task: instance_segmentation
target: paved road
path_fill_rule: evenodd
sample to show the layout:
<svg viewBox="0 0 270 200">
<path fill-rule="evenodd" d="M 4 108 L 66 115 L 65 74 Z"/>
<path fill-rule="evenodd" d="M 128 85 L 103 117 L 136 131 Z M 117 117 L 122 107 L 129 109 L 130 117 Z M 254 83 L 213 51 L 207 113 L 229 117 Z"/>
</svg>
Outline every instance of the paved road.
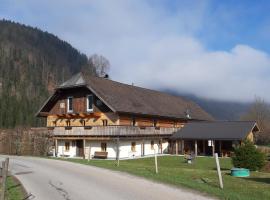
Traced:
<svg viewBox="0 0 270 200">
<path fill-rule="evenodd" d="M 188 190 L 176 188 L 169 186 L 152 182 L 147 180 L 129 175 L 125 173 L 115 172 L 109 170 L 62 161 L 28 157 L 11 157 L 10 163 L 11 171 L 23 184 L 28 192 L 34 195 L 29 199 L 40 200 L 89 200 L 93 199 L 98 200 L 156 200 L 169 200 L 186 199 L 191 200 L 200 199 L 204 200 L 209 198 Z M 4 157 L 0 156 L 0 161 Z"/>
</svg>

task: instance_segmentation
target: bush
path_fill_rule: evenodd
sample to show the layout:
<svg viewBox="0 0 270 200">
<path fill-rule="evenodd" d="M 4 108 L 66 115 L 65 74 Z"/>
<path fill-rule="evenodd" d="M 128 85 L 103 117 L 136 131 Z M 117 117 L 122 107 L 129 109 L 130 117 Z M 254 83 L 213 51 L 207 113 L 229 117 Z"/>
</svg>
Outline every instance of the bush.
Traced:
<svg viewBox="0 0 270 200">
<path fill-rule="evenodd" d="M 236 167 L 249 169 L 253 171 L 261 169 L 265 164 L 266 160 L 266 158 L 265 154 L 258 150 L 253 143 L 247 140 L 245 141 L 244 141 L 242 145 L 239 146 L 234 149 L 234 154 L 232 158 L 233 165 Z"/>
</svg>

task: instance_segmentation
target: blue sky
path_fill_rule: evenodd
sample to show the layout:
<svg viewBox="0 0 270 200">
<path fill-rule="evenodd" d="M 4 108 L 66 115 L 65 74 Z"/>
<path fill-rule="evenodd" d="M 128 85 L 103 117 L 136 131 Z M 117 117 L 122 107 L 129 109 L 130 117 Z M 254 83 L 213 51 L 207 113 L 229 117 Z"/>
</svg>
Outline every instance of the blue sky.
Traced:
<svg viewBox="0 0 270 200">
<path fill-rule="evenodd" d="M 255 95 L 259 96 L 270 102 L 270 96 L 267 92 L 270 84 L 270 13 L 270 1 L 265 1 L 233 0 L 219 1 L 163 0 L 118 0 L 114 1 L 92 0 L 57 0 L 38 1 L 32 0 L 0 0 L 0 18 L 9 19 L 46 30 L 67 41 L 82 52 L 88 55 L 96 53 L 101 54 L 108 58 L 111 63 L 110 73 L 113 79 L 124 82 L 155 89 L 168 89 L 180 92 L 191 93 L 203 97 L 221 100 L 244 101 L 252 101 Z"/>
</svg>

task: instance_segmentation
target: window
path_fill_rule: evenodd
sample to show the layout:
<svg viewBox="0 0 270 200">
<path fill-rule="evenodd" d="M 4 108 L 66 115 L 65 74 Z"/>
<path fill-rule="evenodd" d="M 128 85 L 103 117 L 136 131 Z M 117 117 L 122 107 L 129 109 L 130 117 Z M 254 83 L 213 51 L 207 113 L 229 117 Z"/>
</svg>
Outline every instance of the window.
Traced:
<svg viewBox="0 0 270 200">
<path fill-rule="evenodd" d="M 85 126 L 85 122 L 86 123 L 84 119 L 81 119 L 79 120 L 82 126 Z"/>
<path fill-rule="evenodd" d="M 151 141 L 151 150 L 154 150 L 154 141 Z"/>
<path fill-rule="evenodd" d="M 153 126 L 156 127 L 157 125 L 157 120 L 155 118 L 153 121 Z"/>
<path fill-rule="evenodd" d="M 73 112 L 73 97 L 68 97 L 67 100 L 67 112 Z"/>
<path fill-rule="evenodd" d="M 92 112 L 93 110 L 93 95 L 88 95 L 87 98 L 87 112 Z"/>
<path fill-rule="evenodd" d="M 136 120 L 134 116 L 132 119 L 132 126 L 136 126 Z"/>
<path fill-rule="evenodd" d="M 136 152 L 136 142 L 132 142 L 131 145 L 131 150 L 132 152 Z"/>
<path fill-rule="evenodd" d="M 72 147 L 75 147 L 76 145 L 76 141 L 72 141 Z"/>
<path fill-rule="evenodd" d="M 69 151 L 70 149 L 70 142 L 65 142 L 65 151 Z"/>
<path fill-rule="evenodd" d="M 102 119 L 103 125 L 103 126 L 107 126 L 108 124 L 108 120 L 104 119 L 103 121 Z"/>
<path fill-rule="evenodd" d="M 67 120 L 66 122 L 66 126 L 68 126 L 69 128 L 70 124 L 70 120 Z"/>
<path fill-rule="evenodd" d="M 107 148 L 107 143 L 101 143 L 101 150 L 102 152 L 106 152 Z"/>
</svg>

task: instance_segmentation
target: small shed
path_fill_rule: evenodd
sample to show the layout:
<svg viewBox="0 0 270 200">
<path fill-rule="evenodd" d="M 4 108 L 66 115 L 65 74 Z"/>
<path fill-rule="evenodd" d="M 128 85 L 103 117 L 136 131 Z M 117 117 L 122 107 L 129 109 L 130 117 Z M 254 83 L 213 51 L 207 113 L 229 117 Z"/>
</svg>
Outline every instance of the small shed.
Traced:
<svg viewBox="0 0 270 200">
<path fill-rule="evenodd" d="M 240 144 L 243 140 L 248 139 L 253 142 L 254 140 L 254 133 L 260 131 L 255 121 L 215 121 L 213 122 L 194 122 L 188 123 L 181 129 L 174 133 L 171 137 L 172 151 L 176 154 L 186 154 L 193 153 L 197 156 L 198 155 L 212 155 L 217 152 L 220 156 L 230 156 L 232 150 L 234 145 Z"/>
</svg>

